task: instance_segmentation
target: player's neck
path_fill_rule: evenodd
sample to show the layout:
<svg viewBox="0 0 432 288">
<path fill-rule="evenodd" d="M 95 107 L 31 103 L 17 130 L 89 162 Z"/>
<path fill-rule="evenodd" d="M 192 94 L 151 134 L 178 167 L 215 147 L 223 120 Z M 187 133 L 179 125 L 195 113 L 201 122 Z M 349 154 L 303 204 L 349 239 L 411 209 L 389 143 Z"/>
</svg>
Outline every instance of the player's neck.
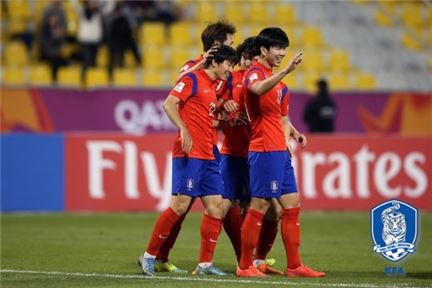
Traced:
<svg viewBox="0 0 432 288">
<path fill-rule="evenodd" d="M 217 80 L 217 77 L 216 72 L 211 69 L 204 69 L 204 71 L 209 77 L 213 82 Z"/>
<path fill-rule="evenodd" d="M 257 61 L 264 66 L 270 69 L 271 71 L 272 69 L 273 68 L 265 58 L 261 57 L 259 57 Z"/>
</svg>

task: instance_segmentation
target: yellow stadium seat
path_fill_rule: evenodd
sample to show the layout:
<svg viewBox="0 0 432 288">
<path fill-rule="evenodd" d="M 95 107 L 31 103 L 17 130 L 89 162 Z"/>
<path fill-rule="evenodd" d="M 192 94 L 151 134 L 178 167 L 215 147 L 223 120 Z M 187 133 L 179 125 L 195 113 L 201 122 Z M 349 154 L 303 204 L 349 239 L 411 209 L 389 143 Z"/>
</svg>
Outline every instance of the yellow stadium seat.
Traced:
<svg viewBox="0 0 432 288">
<path fill-rule="evenodd" d="M 355 77 L 354 85 L 356 89 L 363 90 L 374 90 L 376 87 L 376 81 L 374 76 L 370 74 L 356 74 Z"/>
<path fill-rule="evenodd" d="M 135 69 L 124 69 L 118 68 L 114 70 L 113 77 L 113 82 L 114 86 L 119 87 L 133 87 L 137 86 Z"/>
<path fill-rule="evenodd" d="M 300 38 L 301 45 L 305 47 L 318 48 L 324 46 L 324 40 L 322 39 L 321 30 L 317 27 L 308 26 L 303 28 L 301 33 Z"/>
<path fill-rule="evenodd" d="M 170 67 L 179 71 L 182 67 L 187 61 L 191 60 L 190 54 L 189 50 L 185 49 L 172 49 L 171 52 L 171 56 Z"/>
<path fill-rule="evenodd" d="M 342 74 L 340 73 L 331 75 L 330 79 L 329 80 L 330 89 L 333 90 L 338 91 L 348 90 L 349 87 L 350 89 L 350 83 L 349 79 L 346 74 Z"/>
<path fill-rule="evenodd" d="M 86 71 L 85 78 L 86 87 L 91 88 L 104 87 L 109 85 L 109 81 L 108 72 L 105 68 L 90 68 Z"/>
<path fill-rule="evenodd" d="M 3 78 L 2 85 L 18 86 L 27 84 L 26 83 L 26 75 L 24 69 L 16 67 L 4 67 L 3 70 Z"/>
<path fill-rule="evenodd" d="M 328 65 L 331 71 L 338 71 L 342 72 L 351 69 L 350 57 L 349 56 L 347 52 L 343 50 L 331 50 L 329 53 L 329 58 Z"/>
<path fill-rule="evenodd" d="M 99 67 L 107 67 L 109 63 L 109 53 L 108 48 L 106 45 L 102 45 L 98 50 L 96 58 L 96 65 Z"/>
<path fill-rule="evenodd" d="M 169 41 L 171 46 L 177 45 L 180 46 L 188 46 L 193 44 L 193 39 L 191 36 L 191 24 L 187 22 L 176 22 L 178 23 L 171 24 L 169 27 Z"/>
<path fill-rule="evenodd" d="M 26 20 L 30 19 L 31 13 L 32 15 L 30 8 L 30 1 L 22 0 L 14 0 L 12 1 L 8 1 L 8 14 L 11 20 L 12 19 L 17 19 Z"/>
<path fill-rule="evenodd" d="M 402 36 L 401 43 L 402 41 L 403 46 L 409 50 L 420 50 L 422 47 L 421 43 L 412 35 L 407 32 L 405 32 Z"/>
<path fill-rule="evenodd" d="M 29 61 L 29 57 L 28 52 L 25 46 L 22 42 L 18 41 L 14 41 L 7 44 L 6 44 L 4 57 L 5 59 L 5 64 L 11 66 L 11 65 L 22 66 L 28 65 Z"/>
<path fill-rule="evenodd" d="M 7 32 L 8 35 L 22 34 L 23 33 L 27 30 L 28 22 L 24 20 L 13 18 L 6 23 Z"/>
<path fill-rule="evenodd" d="M 249 6 L 248 17 L 247 17 L 249 22 L 252 23 L 265 24 L 269 23 L 270 18 L 268 10 L 268 3 L 266 3 L 254 1 L 255 2 L 250 2 Z"/>
<path fill-rule="evenodd" d="M 154 87 L 163 86 L 163 76 L 160 70 L 148 70 L 143 72 L 142 84 L 143 86 Z"/>
<path fill-rule="evenodd" d="M 166 41 L 165 32 L 165 25 L 162 23 L 154 22 L 144 22 L 141 29 L 141 35 L 140 40 L 141 44 L 145 46 L 148 45 L 153 45 L 158 46 L 165 45 Z"/>
<path fill-rule="evenodd" d="M 203 23 L 213 22 L 217 20 L 218 18 L 217 11 L 216 2 L 210 1 L 211 2 L 203 1 L 198 1 L 197 6 L 196 13 L 196 17 L 195 17 L 198 22 Z"/>
<path fill-rule="evenodd" d="M 41 86 L 45 86 L 52 85 L 53 81 L 50 67 L 44 64 L 40 64 L 35 66 L 30 67 L 30 72 L 29 83 L 32 85 Z"/>
<path fill-rule="evenodd" d="M 423 25 L 424 23 L 421 11 L 421 7 L 419 5 L 413 4 L 409 4 L 402 9 L 401 16 L 401 20 L 403 25 L 410 27 L 419 27 Z"/>
<path fill-rule="evenodd" d="M 325 67 L 323 58 L 322 54 L 320 50 L 308 50 L 310 51 L 305 51 L 303 55 L 303 59 L 304 63 L 301 63 L 300 66 L 304 66 L 304 70 L 309 71 L 320 73 L 324 70 Z"/>
<path fill-rule="evenodd" d="M 64 67 L 61 67 L 58 72 L 57 80 L 57 84 L 60 86 L 65 87 L 72 87 L 77 88 L 81 87 L 82 83 L 81 82 L 81 67 L 79 66 L 68 66 Z"/>
<path fill-rule="evenodd" d="M 132 51 L 129 50 L 125 52 L 124 57 L 124 66 L 127 68 L 135 68 L 137 65 L 137 63 Z"/>
<path fill-rule="evenodd" d="M 305 91 L 310 92 L 315 92 L 316 90 L 316 82 L 321 78 L 320 75 L 321 74 L 313 73 L 305 73 L 303 76 L 303 87 Z"/>
<path fill-rule="evenodd" d="M 162 50 L 155 47 L 151 47 L 147 48 L 145 46 L 142 52 L 142 63 L 144 68 L 149 69 L 161 69 L 165 67 L 165 58 Z"/>
<path fill-rule="evenodd" d="M 274 12 L 275 11 L 274 15 L 271 16 L 272 20 L 279 25 L 289 25 L 297 23 L 297 19 L 294 7 L 290 4 L 286 3 L 280 3 L 275 6 Z"/>
<path fill-rule="evenodd" d="M 37 0 L 39 1 L 34 1 L 34 8 L 32 18 L 38 23 L 41 21 L 45 8 L 52 2 L 48 0 Z"/>
<path fill-rule="evenodd" d="M 380 10 L 377 10 L 374 15 L 375 21 L 378 25 L 382 26 L 387 27 L 393 24 L 393 21 L 391 17 L 387 15 L 384 11 Z"/>
<path fill-rule="evenodd" d="M 247 21 L 246 10 L 244 3 L 240 3 L 233 1 L 232 2 L 228 1 L 226 3 L 225 1 L 223 16 L 236 26 L 239 27 L 239 25 L 244 23 Z"/>
</svg>

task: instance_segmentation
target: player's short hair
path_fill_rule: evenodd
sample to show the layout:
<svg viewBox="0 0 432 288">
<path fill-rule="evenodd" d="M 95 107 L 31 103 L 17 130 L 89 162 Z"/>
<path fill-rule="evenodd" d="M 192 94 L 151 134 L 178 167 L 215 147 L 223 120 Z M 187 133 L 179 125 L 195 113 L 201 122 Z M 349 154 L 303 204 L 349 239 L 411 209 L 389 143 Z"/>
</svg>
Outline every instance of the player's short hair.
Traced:
<svg viewBox="0 0 432 288">
<path fill-rule="evenodd" d="M 202 31 L 201 38 L 202 42 L 204 51 L 208 51 L 213 45 L 215 41 L 217 41 L 221 44 L 226 41 L 227 37 L 227 34 L 235 34 L 237 30 L 236 30 L 235 26 L 227 22 L 223 21 L 219 21 L 217 22 L 208 24 L 206 28 Z"/>
<path fill-rule="evenodd" d="M 277 27 L 269 27 L 264 29 L 257 35 L 256 40 L 256 45 L 259 52 L 260 48 L 261 47 L 265 47 L 266 49 L 270 49 L 270 47 L 281 48 L 285 48 L 289 46 L 289 40 L 287 34 L 281 29 Z"/>
<path fill-rule="evenodd" d="M 237 54 L 235 49 L 229 46 L 225 45 L 221 45 L 213 55 L 206 58 L 206 60 L 203 66 L 206 70 L 211 64 L 213 59 L 218 64 L 219 64 L 225 61 L 225 60 L 231 63 L 233 66 L 237 64 L 238 60 Z"/>
<path fill-rule="evenodd" d="M 259 49 L 257 49 L 256 42 L 256 36 L 252 36 L 247 38 L 239 45 L 238 45 L 236 49 L 238 58 L 238 62 L 240 62 L 240 61 L 242 54 L 244 58 L 250 60 L 254 57 L 258 55 L 259 55 Z"/>
</svg>

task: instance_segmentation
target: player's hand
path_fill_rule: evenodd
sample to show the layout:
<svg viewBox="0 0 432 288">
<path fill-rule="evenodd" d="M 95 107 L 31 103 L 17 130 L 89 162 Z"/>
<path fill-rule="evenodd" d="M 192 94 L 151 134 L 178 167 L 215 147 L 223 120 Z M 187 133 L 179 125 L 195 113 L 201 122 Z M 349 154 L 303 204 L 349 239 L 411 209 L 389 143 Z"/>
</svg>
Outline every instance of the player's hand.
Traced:
<svg viewBox="0 0 432 288">
<path fill-rule="evenodd" d="M 184 128 L 180 130 L 181 143 L 181 147 L 182 149 L 186 154 L 190 152 L 192 148 L 192 139 L 187 128 Z"/>
<path fill-rule="evenodd" d="M 299 52 L 296 56 L 293 57 L 289 63 L 286 68 L 286 72 L 287 74 L 295 70 L 297 66 L 298 65 L 302 62 L 303 52 Z"/>
<path fill-rule="evenodd" d="M 217 43 L 215 43 L 209 50 L 204 53 L 204 58 L 207 59 L 209 57 L 213 57 L 213 54 L 219 49 L 220 45 Z"/>
<path fill-rule="evenodd" d="M 248 125 L 249 123 L 249 119 L 247 113 L 243 112 L 240 112 L 236 114 L 234 121 L 235 126 Z"/>
<path fill-rule="evenodd" d="M 239 105 L 233 100 L 232 99 L 225 101 L 223 104 L 223 106 L 224 110 L 228 112 L 229 113 L 233 112 L 237 110 Z"/>
<path fill-rule="evenodd" d="M 303 134 L 299 134 L 298 138 L 296 139 L 298 143 L 300 143 L 302 148 L 304 148 L 307 144 L 307 139 L 305 135 Z"/>
<path fill-rule="evenodd" d="M 293 148 L 290 143 L 289 140 L 290 139 L 287 139 L 285 140 L 286 144 L 287 150 L 291 157 L 292 157 L 294 152 Z"/>
</svg>

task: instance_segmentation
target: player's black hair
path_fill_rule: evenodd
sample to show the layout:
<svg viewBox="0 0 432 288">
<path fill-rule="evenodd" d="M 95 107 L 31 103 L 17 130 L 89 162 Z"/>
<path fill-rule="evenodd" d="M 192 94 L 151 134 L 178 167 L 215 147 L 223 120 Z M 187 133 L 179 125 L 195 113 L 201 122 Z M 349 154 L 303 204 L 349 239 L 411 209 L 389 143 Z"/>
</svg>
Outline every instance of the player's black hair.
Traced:
<svg viewBox="0 0 432 288">
<path fill-rule="evenodd" d="M 237 54 L 235 49 L 231 47 L 226 45 L 221 45 L 217 50 L 212 56 L 206 58 L 206 60 L 203 66 L 206 70 L 211 64 L 213 59 L 218 64 L 219 64 L 225 61 L 225 60 L 230 62 L 233 66 L 237 64 L 238 59 Z"/>
<path fill-rule="evenodd" d="M 217 41 L 221 44 L 226 41 L 227 37 L 227 34 L 235 34 L 237 30 L 236 29 L 233 25 L 227 22 L 223 21 L 219 21 L 214 23 L 210 23 L 203 31 L 201 35 L 202 45 L 203 43 L 203 49 L 204 51 L 208 51 L 213 45 L 215 41 Z"/>
<path fill-rule="evenodd" d="M 258 50 L 260 50 L 260 47 L 265 47 L 266 49 L 270 49 L 270 47 L 281 48 L 285 48 L 289 46 L 289 41 L 288 37 L 285 32 L 281 29 L 277 27 L 269 27 L 264 29 L 257 35 L 256 40 L 256 45 Z"/>
<path fill-rule="evenodd" d="M 239 45 L 238 45 L 236 49 L 238 58 L 238 62 L 240 62 L 240 61 L 242 54 L 244 58 L 250 60 L 254 57 L 260 54 L 258 48 L 257 50 L 256 41 L 256 36 L 252 36 L 247 38 Z"/>
</svg>

